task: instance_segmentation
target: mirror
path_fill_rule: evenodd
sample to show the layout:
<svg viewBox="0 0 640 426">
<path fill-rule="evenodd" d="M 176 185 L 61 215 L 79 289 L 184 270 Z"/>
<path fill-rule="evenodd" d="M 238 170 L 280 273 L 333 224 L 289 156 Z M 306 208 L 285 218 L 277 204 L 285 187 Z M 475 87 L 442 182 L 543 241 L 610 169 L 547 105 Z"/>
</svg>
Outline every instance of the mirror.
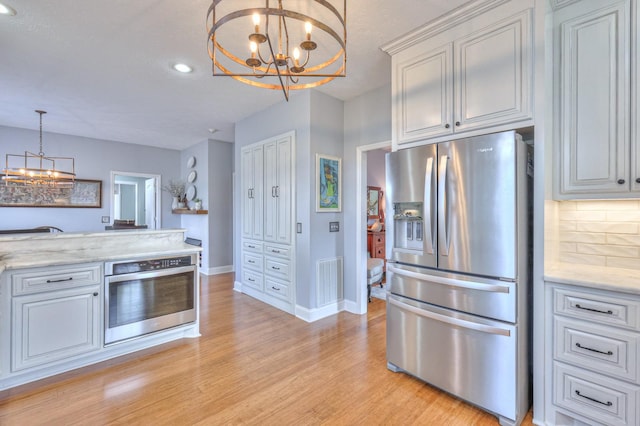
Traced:
<svg viewBox="0 0 640 426">
<path fill-rule="evenodd" d="M 161 223 L 159 205 L 160 207 L 160 175 L 144 174 L 131 172 L 111 171 L 111 215 L 113 223 L 116 221 L 126 221 L 130 223 L 134 223 L 136 227 L 142 227 L 146 226 L 149 229 L 158 229 Z"/>
<path fill-rule="evenodd" d="M 368 219 L 380 219 L 380 200 L 382 196 L 382 192 L 380 187 L 367 186 L 367 215 Z"/>
</svg>

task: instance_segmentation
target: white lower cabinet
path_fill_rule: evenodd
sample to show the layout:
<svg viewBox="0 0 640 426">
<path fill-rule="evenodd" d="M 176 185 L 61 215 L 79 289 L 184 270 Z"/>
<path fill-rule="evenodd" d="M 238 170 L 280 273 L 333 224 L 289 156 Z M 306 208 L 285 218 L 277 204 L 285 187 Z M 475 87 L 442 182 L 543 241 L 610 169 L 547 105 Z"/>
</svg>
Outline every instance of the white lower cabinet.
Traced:
<svg viewBox="0 0 640 426">
<path fill-rule="evenodd" d="M 68 359 L 73 356 L 99 350 L 102 346 L 101 332 L 102 326 L 102 263 L 70 265 L 22 270 L 12 274 L 9 282 L 2 284 L 11 288 L 10 298 L 11 320 L 11 372 Z"/>
<path fill-rule="evenodd" d="M 60 360 L 99 349 L 101 345 L 100 331 L 101 327 L 101 286 L 87 286 L 69 290 L 55 291 L 18 297 L 14 297 L 12 303 L 12 337 L 13 347 L 11 369 L 15 371 Z"/>
<path fill-rule="evenodd" d="M 548 307 L 547 316 L 553 336 L 545 375 L 553 380 L 546 398 L 550 412 L 547 419 L 550 424 L 577 425 L 592 424 L 621 425 L 638 425 L 640 421 L 640 382 L 638 353 L 640 349 L 640 297 L 636 295 L 553 283 L 547 283 Z"/>
</svg>

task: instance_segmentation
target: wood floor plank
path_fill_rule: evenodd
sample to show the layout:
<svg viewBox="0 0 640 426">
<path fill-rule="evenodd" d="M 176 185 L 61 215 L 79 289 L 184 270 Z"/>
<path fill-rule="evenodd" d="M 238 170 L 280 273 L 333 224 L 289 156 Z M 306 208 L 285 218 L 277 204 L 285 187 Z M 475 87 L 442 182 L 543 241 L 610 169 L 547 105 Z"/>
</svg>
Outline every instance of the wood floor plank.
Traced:
<svg viewBox="0 0 640 426">
<path fill-rule="evenodd" d="M 405 374 L 391 372 L 386 367 L 385 342 L 385 301 L 373 298 L 367 315 L 360 316 L 343 312 L 310 324 L 233 290 L 233 273 L 202 278 L 201 338 L 185 339 L 81 369 L 0 393 L 0 426 L 58 425 L 358 425 L 498 425 L 495 417 Z M 530 412 L 523 424 L 532 425 Z"/>
</svg>

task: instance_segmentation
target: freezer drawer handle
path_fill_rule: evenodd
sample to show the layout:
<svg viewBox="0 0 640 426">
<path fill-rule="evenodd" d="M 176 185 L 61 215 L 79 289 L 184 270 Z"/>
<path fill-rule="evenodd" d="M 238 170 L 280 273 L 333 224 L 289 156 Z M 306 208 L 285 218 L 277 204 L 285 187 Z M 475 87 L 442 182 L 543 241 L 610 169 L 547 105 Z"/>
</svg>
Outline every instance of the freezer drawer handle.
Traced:
<svg viewBox="0 0 640 426">
<path fill-rule="evenodd" d="M 609 351 L 606 352 L 591 348 L 583 346 L 578 342 L 575 345 L 576 347 L 589 351 L 606 355 L 613 355 L 613 352 L 609 350 Z"/>
<path fill-rule="evenodd" d="M 450 317 L 425 310 L 400 302 L 392 298 L 387 301 L 393 305 L 397 306 L 399 308 L 423 317 L 460 327 L 486 333 L 491 334 L 501 335 L 509 337 L 511 335 L 510 330 L 500 328 L 476 323 L 455 318 Z"/>
<path fill-rule="evenodd" d="M 424 281 L 431 281 L 440 284 L 461 287 L 482 291 L 492 292 L 509 293 L 510 291 L 509 286 L 500 285 L 486 284 L 470 282 L 462 280 L 458 280 L 450 278 L 445 278 L 421 274 L 415 272 L 398 269 L 388 264 L 387 269 L 392 273 Z"/>
<path fill-rule="evenodd" d="M 592 308 L 590 308 L 584 307 L 579 304 L 575 304 L 576 308 L 589 311 L 594 312 L 611 315 L 613 314 L 613 311 L 609 310 L 605 311 Z"/>
<path fill-rule="evenodd" d="M 575 390 L 576 395 L 577 395 L 582 398 L 595 402 L 602 405 L 608 406 L 612 406 L 614 404 L 610 401 L 607 401 L 606 403 L 591 397 L 581 394 L 579 390 Z"/>
</svg>

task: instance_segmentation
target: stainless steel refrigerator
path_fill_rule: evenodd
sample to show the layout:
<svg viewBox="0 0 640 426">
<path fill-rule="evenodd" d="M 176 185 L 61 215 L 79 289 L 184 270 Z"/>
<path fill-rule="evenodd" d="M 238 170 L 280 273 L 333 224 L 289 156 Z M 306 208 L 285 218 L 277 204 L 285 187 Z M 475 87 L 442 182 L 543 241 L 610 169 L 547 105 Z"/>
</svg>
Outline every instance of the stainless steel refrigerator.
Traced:
<svg viewBox="0 0 640 426">
<path fill-rule="evenodd" d="M 516 132 L 511 131 L 410 148 L 387 154 L 387 240 L 389 293 L 387 299 L 387 359 L 390 370 L 406 372 L 497 415 L 501 424 L 519 424 L 530 406 L 530 270 L 530 247 L 532 150 Z"/>
</svg>

